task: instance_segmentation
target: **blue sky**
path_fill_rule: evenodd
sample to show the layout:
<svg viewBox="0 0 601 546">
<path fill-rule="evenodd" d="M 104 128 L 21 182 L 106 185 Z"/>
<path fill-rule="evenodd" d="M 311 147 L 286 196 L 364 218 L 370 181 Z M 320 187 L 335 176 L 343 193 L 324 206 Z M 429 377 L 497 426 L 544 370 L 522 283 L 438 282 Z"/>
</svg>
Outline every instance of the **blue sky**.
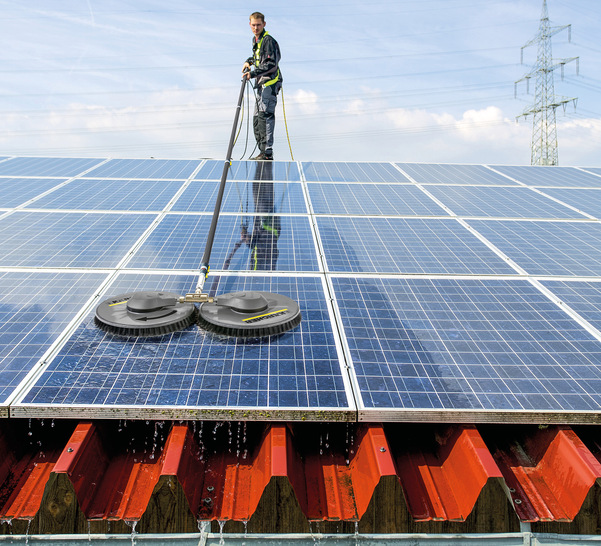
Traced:
<svg viewBox="0 0 601 546">
<path fill-rule="evenodd" d="M 276 159 L 290 159 L 282 111 L 283 97 L 294 159 L 305 161 L 334 160 L 530 164 L 531 119 L 515 122 L 515 118 L 535 100 L 522 83 L 514 99 L 514 82 L 529 71 L 536 58 L 536 47 L 524 50 L 525 65 L 520 65 L 520 48 L 537 34 L 543 0 L 390 0 L 321 2 L 317 0 L 248 2 L 241 0 L 223 2 L 131 0 L 1 0 L 3 47 L 0 56 L 0 109 L 4 129 L 0 135 L 0 154 L 120 157 L 224 158 L 240 85 L 240 68 L 250 51 L 249 13 L 258 10 L 266 14 L 267 28 L 280 42 L 285 86 L 277 110 Z M 575 63 L 566 64 L 562 82 L 559 69 L 555 73 L 555 93 L 565 97 L 578 97 L 578 106 L 556 111 L 560 165 L 601 166 L 601 46 L 598 39 L 601 5 L 597 0 L 548 0 L 549 15 L 553 26 L 572 25 L 572 43 L 565 30 L 553 38 L 553 58 L 581 57 L 578 77 Z M 247 132 L 244 124 L 233 158 L 242 157 Z M 255 142 L 250 134 L 247 156 Z"/>
</svg>

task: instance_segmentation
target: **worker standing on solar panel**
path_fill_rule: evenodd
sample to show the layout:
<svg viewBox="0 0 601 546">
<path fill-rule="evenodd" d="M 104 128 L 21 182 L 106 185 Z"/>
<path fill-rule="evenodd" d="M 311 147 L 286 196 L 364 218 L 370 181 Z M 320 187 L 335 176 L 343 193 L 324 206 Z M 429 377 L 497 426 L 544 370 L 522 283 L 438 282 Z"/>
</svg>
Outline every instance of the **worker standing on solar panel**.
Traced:
<svg viewBox="0 0 601 546">
<path fill-rule="evenodd" d="M 260 153 L 252 159 L 263 160 L 273 160 L 273 147 L 275 123 L 275 110 L 277 103 L 277 95 L 282 85 L 283 80 L 279 65 L 281 56 L 278 43 L 265 29 L 266 24 L 264 15 L 258 11 L 250 14 L 249 23 L 254 36 L 252 44 L 253 55 L 247 59 L 243 67 L 243 72 L 248 79 L 255 79 L 256 103 L 253 121 L 254 133 Z"/>
</svg>

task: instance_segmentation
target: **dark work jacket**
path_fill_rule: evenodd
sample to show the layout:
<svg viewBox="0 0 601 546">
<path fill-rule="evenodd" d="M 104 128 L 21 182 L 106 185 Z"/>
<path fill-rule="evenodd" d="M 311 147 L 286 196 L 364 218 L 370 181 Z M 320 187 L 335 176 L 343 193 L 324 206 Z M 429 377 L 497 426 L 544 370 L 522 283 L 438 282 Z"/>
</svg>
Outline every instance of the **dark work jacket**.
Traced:
<svg viewBox="0 0 601 546">
<path fill-rule="evenodd" d="M 251 66 L 251 78 L 256 78 L 255 86 L 259 87 L 276 77 L 279 67 L 279 63 L 281 56 L 279 46 L 276 40 L 268 33 L 264 30 L 257 42 L 253 36 L 252 43 L 253 55 L 246 60 Z M 258 67 L 255 63 L 254 53 L 255 53 L 261 38 L 264 38 L 261 47 Z M 279 80 L 275 85 L 278 92 L 283 80 L 281 71 L 280 69 Z"/>
</svg>

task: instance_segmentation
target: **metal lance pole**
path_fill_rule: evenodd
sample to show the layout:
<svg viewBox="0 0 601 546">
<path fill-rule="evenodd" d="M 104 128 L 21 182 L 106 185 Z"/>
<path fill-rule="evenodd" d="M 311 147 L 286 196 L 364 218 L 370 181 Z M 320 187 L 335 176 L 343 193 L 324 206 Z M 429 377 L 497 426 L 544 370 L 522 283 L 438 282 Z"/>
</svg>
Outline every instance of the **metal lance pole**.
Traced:
<svg viewBox="0 0 601 546">
<path fill-rule="evenodd" d="M 237 107 L 235 113 L 233 125 L 220 184 L 218 192 L 213 215 L 201 264 L 201 278 L 196 290 L 196 294 L 202 293 L 203 287 L 209 272 L 209 262 L 214 238 L 223 196 L 229 168 L 231 164 L 237 127 L 247 80 L 245 75 L 242 80 Z"/>
</svg>

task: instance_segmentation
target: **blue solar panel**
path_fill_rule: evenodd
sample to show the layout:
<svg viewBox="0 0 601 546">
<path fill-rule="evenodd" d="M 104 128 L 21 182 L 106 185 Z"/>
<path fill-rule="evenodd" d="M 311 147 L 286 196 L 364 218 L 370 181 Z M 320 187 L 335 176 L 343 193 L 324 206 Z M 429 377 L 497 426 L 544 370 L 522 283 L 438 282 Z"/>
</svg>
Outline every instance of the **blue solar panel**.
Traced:
<svg viewBox="0 0 601 546">
<path fill-rule="evenodd" d="M 458 216 L 484 216 L 512 218 L 583 218 L 583 215 L 563 205 L 528 188 L 522 187 L 492 187 L 470 186 L 433 186 L 428 188 L 428 191 L 443 203 Z"/>
<path fill-rule="evenodd" d="M 331 163 L 325 163 L 303 162 L 302 166 L 306 181 L 329 182 L 380 182 L 387 183 L 398 182 L 407 183 L 410 181 L 396 169 L 392 164 L 384 163 L 333 162 Z"/>
<path fill-rule="evenodd" d="M 435 216 L 447 215 L 444 209 L 437 204 L 423 192 L 413 185 L 389 184 L 352 184 L 330 183 L 309 183 L 308 188 L 313 210 L 317 214 L 375 215 Z"/>
<path fill-rule="evenodd" d="M 544 193 L 569 205 L 572 206 L 586 214 L 601 218 L 601 191 L 594 189 L 570 189 L 544 188 Z"/>
<path fill-rule="evenodd" d="M 64 179 L 8 178 L 0 178 L 0 206 L 6 208 L 10 208 L 19 206 L 64 182 Z"/>
<path fill-rule="evenodd" d="M 274 215 L 252 216 L 244 217 L 222 214 L 219 218 L 211 255 L 211 269 L 299 271 L 315 271 L 319 268 L 308 217 Z M 189 215 L 169 214 L 161 222 L 127 264 L 128 268 L 142 268 L 199 269 L 201 264 L 212 215 Z"/>
<path fill-rule="evenodd" d="M 543 285 L 562 301 L 574 310 L 596 328 L 601 330 L 601 283 L 597 282 L 569 281 L 541 281 Z"/>
<path fill-rule="evenodd" d="M 252 213 L 256 211 L 275 213 L 307 213 L 307 208 L 301 184 L 293 182 L 274 182 L 261 180 L 253 181 L 236 181 L 226 183 L 221 209 L 224 212 L 235 212 Z M 182 194 L 171 210 L 185 212 L 213 212 L 219 184 L 217 181 L 201 181 L 193 180 Z"/>
<path fill-rule="evenodd" d="M 359 404 L 368 410 L 513 410 L 600 411 L 601 404 L 592 397 L 585 376 L 601 378 L 601 343 L 568 316 L 527 281 L 456 279 L 368 279 L 334 278 L 333 283 L 361 397 Z"/>
<path fill-rule="evenodd" d="M 300 181 L 300 173 L 297 164 L 292 162 L 274 161 L 233 161 L 228 170 L 228 180 L 263 180 L 286 181 Z M 194 179 L 205 180 L 221 180 L 225 161 L 220 161 L 210 160 L 205 163 L 196 175 Z"/>
<path fill-rule="evenodd" d="M 169 160 L 147 159 L 111 159 L 111 160 L 89 172 L 88 176 L 93 177 L 122 178 L 188 179 L 201 162 L 200 160 Z"/>
<path fill-rule="evenodd" d="M 116 265 L 153 221 L 155 215 L 123 214 L 62 213 L 16 212 L 0 219 L 0 266 L 39 267 L 111 267 Z"/>
<path fill-rule="evenodd" d="M 346 218 L 336 218 L 318 217 L 319 230 L 329 271 L 338 272 L 409 273 L 446 274 L 496 274 L 515 273 L 514 269 L 454 220 L 422 219 Z"/>
<path fill-rule="evenodd" d="M 195 326 L 161 338 L 125 339 L 104 333 L 93 325 L 93 297 L 109 274 L 115 279 L 106 296 L 133 290 L 170 290 L 181 294 L 194 291 L 224 162 L 195 160 L 109 160 L 57 158 L 15 158 L 0 162 L 0 336 L 0 402 L 15 415 L 69 415 L 151 417 L 166 415 L 183 418 L 292 419 L 355 419 L 354 399 L 358 400 L 361 420 L 455 418 L 462 413 L 475 421 L 520 419 L 523 412 L 552 412 L 559 421 L 585 422 L 601 408 L 601 359 L 601 254 L 601 224 L 588 216 L 601 218 L 601 176 L 575 168 L 496 167 L 500 172 L 478 165 L 336 162 L 234 162 L 228 177 L 205 290 L 214 295 L 248 288 L 281 292 L 299 301 L 304 316 L 300 327 L 279 337 L 248 343 L 209 335 Z M 85 317 L 64 346 L 55 343 L 78 312 Z M 336 327 L 331 326 L 330 300 L 341 315 Z M 550 293 L 574 310 L 569 315 Z M 42 355 L 57 354 L 39 368 Z M 522 271 L 545 279 L 528 281 Z M 83 272 L 80 268 L 101 268 L 111 271 Z"/>
<path fill-rule="evenodd" d="M 19 383 L 34 366 L 80 309 L 85 301 L 92 296 L 106 275 L 86 273 L 26 272 L 0 272 L 0 403 L 4 403 Z"/>
<path fill-rule="evenodd" d="M 471 184 L 482 185 L 516 185 L 511 180 L 481 165 L 459 165 L 437 164 L 422 164 L 398 163 L 396 164 L 416 182 L 422 184 L 460 184 L 467 185 Z"/>
<path fill-rule="evenodd" d="M 53 158 L 31 157 L 17 157 L 0 163 L 0 175 L 17 177 L 21 176 L 34 177 L 70 177 L 79 175 L 85 172 L 94 166 L 104 161 L 103 159 L 69 158 Z"/>
<path fill-rule="evenodd" d="M 551 187 L 601 187 L 601 179 L 600 177 L 572 167 L 538 166 L 493 166 L 494 169 L 513 178 L 522 183 L 530 186 Z"/>
<path fill-rule="evenodd" d="M 469 224 L 527 272 L 533 275 L 555 275 L 596 276 L 601 275 L 601 225 L 595 222 L 519 221 L 496 221 L 470 220 Z"/>
<path fill-rule="evenodd" d="M 298 328 L 268 341 L 243 343 L 205 333 L 195 326 L 174 334 L 141 340 L 116 337 L 96 329 L 90 317 L 80 326 L 24 399 L 23 404 L 40 404 L 46 406 L 82 404 L 93 411 L 119 406 L 135 406 L 140 409 L 174 407 L 209 409 L 213 408 L 262 410 L 262 418 L 269 418 L 269 412 L 300 409 L 315 411 L 333 409 L 347 411 L 354 409 L 346 393 L 345 378 L 330 321 L 321 279 L 313 277 L 294 278 L 232 277 L 219 279 L 218 293 L 242 290 L 265 290 L 285 294 L 299 302 L 304 319 Z M 110 289 L 114 292 L 155 289 L 183 292 L 195 281 L 193 277 L 124 275 Z"/>
<path fill-rule="evenodd" d="M 183 183 L 182 181 L 152 180 L 98 180 L 85 178 L 73 180 L 63 187 L 32 203 L 29 207 L 34 208 L 89 210 L 115 210 L 162 211 L 181 187 Z"/>
</svg>

